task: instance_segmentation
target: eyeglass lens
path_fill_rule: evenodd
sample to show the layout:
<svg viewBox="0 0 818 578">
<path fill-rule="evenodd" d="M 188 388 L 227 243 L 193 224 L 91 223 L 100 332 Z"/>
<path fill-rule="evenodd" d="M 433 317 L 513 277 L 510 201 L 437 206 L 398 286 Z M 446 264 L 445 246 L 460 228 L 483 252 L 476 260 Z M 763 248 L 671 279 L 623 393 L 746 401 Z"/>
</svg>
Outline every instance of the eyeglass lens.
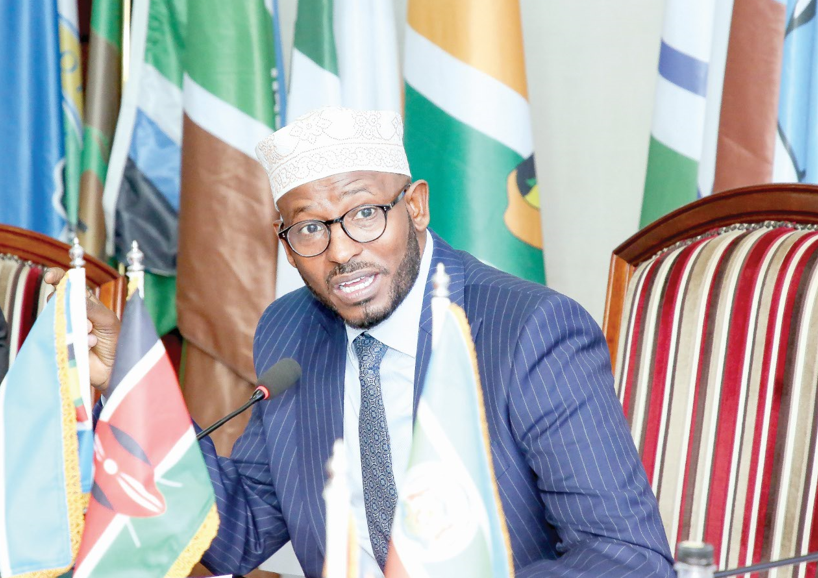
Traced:
<svg viewBox="0 0 818 578">
<path fill-rule="evenodd" d="M 365 243 L 373 241 L 383 234 L 386 224 L 386 214 L 382 207 L 365 205 L 353 209 L 345 214 L 342 219 L 342 227 L 347 235 L 356 242 Z M 307 257 L 320 254 L 329 246 L 330 234 L 329 229 L 326 224 L 320 221 L 304 221 L 291 228 L 287 234 L 287 239 L 292 249 L 300 255 Z"/>
</svg>

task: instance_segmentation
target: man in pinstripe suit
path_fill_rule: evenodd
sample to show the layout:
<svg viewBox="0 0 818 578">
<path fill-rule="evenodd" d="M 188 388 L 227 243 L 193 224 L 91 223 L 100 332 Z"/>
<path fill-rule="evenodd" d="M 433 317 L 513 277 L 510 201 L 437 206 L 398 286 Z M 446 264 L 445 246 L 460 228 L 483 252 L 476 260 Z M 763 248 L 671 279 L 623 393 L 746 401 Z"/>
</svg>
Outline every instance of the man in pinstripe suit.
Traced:
<svg viewBox="0 0 818 578">
<path fill-rule="evenodd" d="M 290 540 L 307 577 L 321 576 L 325 552 L 324 468 L 334 441 L 343 437 L 349 459 L 352 506 L 360 536 L 361 556 L 376 576 L 383 564 L 395 496 L 407 464 L 414 412 L 431 349 L 430 269 L 443 262 L 450 277 L 451 300 L 464 308 L 471 325 L 484 395 L 494 465 L 518 577 L 672 577 L 672 561 L 656 503 L 614 392 L 608 350 L 599 327 L 578 304 L 550 289 L 507 275 L 450 246 L 429 230 L 428 185 L 424 180 L 412 182 L 401 139 L 400 117 L 391 113 L 322 108 L 262 141 L 256 151 L 268 174 L 281 217 L 280 237 L 288 258 L 307 285 L 276 300 L 261 316 L 254 342 L 254 359 L 259 376 L 281 358 L 293 357 L 304 369 L 300 381 L 277 399 L 259 403 L 230 457 L 218 457 L 211 441 L 201 443 L 217 496 L 221 529 L 202 561 L 216 573 L 248 573 Z M 376 471 L 372 471 L 372 431 L 388 442 L 377 446 Z"/>
<path fill-rule="evenodd" d="M 349 478 L 363 559 L 377 572 L 383 539 L 370 511 L 384 502 L 367 498 L 364 447 L 365 431 L 363 403 L 354 341 L 364 332 L 387 345 L 379 375 L 392 465 L 380 468 L 380 477 L 394 476 L 396 483 L 382 488 L 399 487 L 408 459 L 413 414 L 431 348 L 430 269 L 443 262 L 451 279 L 451 299 L 464 308 L 471 324 L 485 397 L 493 457 L 518 576 L 671 577 L 671 559 L 657 507 L 614 392 L 608 350 L 599 327 L 580 306 L 556 292 L 502 273 L 451 247 L 429 230 L 428 185 L 423 181 L 411 182 L 401 139 L 399 115 L 324 108 L 263 140 L 256 151 L 267 172 L 282 219 L 280 234 L 288 258 L 302 276 L 307 287 L 277 299 L 261 317 L 253 346 L 258 375 L 284 357 L 294 357 L 304 369 L 300 382 L 279 399 L 259 405 L 229 458 L 217 458 L 209 441 L 203 447 L 219 500 L 221 531 L 203 560 L 216 572 L 247 572 L 290 539 L 307 576 L 321 576 L 325 544 L 323 499 L 324 467 L 335 439 L 344 437 L 351 473 Z M 381 150 L 380 161 L 353 159 L 335 166 L 301 163 L 315 152 L 370 145 Z M 354 130 L 361 126 L 373 127 L 367 135 Z"/>
</svg>

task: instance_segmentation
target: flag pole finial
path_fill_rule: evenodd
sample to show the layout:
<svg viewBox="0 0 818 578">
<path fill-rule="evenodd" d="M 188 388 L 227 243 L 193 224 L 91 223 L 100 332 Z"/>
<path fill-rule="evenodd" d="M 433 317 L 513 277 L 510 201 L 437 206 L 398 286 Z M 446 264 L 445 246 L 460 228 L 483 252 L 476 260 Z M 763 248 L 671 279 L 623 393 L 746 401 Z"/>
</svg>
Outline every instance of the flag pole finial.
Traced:
<svg viewBox="0 0 818 578">
<path fill-rule="evenodd" d="M 126 257 L 128 264 L 127 270 L 128 282 L 128 299 L 137 291 L 144 299 L 144 272 L 145 268 L 143 262 L 144 258 L 144 254 L 139 248 L 138 243 L 135 239 L 132 243 L 131 250 L 127 253 Z"/>
<path fill-rule="evenodd" d="M 80 268 L 84 267 L 85 263 L 84 256 L 85 252 L 82 246 L 81 246 L 77 237 L 74 237 L 72 246 L 70 250 L 69 249 L 70 264 L 72 268 Z"/>
<path fill-rule="evenodd" d="M 433 297 L 440 298 L 444 298 L 448 299 L 450 296 L 449 288 L 450 280 L 450 276 L 446 273 L 444 263 L 438 263 L 434 274 L 432 278 L 433 288 Z"/>
<path fill-rule="evenodd" d="M 143 261 L 144 257 L 144 253 L 139 249 L 138 242 L 134 240 L 130 251 L 126 255 L 128 266 L 127 271 L 129 275 L 144 271 L 144 266 Z"/>
</svg>

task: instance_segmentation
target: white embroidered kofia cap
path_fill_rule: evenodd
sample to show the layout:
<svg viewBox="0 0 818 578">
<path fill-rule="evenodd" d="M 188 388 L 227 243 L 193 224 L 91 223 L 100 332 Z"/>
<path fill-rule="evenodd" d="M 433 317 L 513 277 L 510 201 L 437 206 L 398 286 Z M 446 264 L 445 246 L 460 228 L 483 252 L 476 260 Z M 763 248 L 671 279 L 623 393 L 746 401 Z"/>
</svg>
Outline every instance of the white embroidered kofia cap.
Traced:
<svg viewBox="0 0 818 578">
<path fill-rule="evenodd" d="M 256 147 L 256 154 L 267 173 L 276 205 L 282 196 L 300 185 L 332 175 L 354 171 L 374 171 L 400 174 L 411 177 L 407 158 L 403 144 L 403 127 L 401 117 L 398 113 L 390 111 L 359 110 L 336 107 L 323 107 L 307 113 L 264 139 Z"/>
</svg>

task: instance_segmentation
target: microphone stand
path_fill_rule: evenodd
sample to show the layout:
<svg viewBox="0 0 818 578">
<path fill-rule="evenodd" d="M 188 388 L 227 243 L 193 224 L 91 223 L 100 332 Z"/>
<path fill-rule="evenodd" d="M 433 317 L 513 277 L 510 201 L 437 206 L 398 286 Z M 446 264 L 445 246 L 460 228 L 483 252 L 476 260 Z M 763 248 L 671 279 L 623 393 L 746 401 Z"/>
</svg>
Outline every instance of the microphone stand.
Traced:
<svg viewBox="0 0 818 578">
<path fill-rule="evenodd" d="M 265 391 L 259 388 L 255 390 L 249 400 L 239 408 L 228 414 L 197 434 L 196 439 L 200 440 L 208 435 L 225 423 L 241 413 L 257 402 L 265 398 Z"/>
<path fill-rule="evenodd" d="M 714 578 L 720 578 L 764 571 L 783 566 L 794 565 L 809 562 L 818 561 L 818 552 L 814 552 L 798 557 L 794 557 L 775 561 L 767 562 L 745 567 L 717 572 L 714 573 Z"/>
</svg>

